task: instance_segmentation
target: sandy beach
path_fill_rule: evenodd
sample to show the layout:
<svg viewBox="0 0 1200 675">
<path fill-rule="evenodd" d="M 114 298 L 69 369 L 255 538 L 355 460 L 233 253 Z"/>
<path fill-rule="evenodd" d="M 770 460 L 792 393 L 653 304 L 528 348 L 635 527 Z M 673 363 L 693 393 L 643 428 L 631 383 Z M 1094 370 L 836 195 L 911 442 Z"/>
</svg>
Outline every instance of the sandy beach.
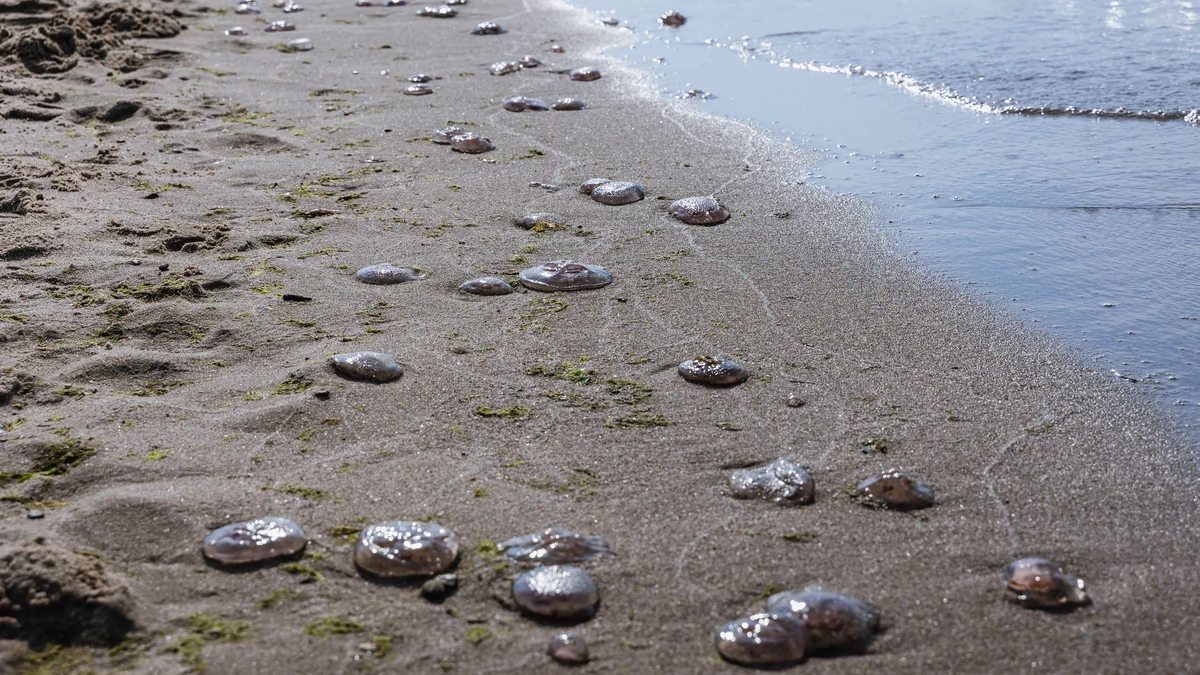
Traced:
<svg viewBox="0 0 1200 675">
<path fill-rule="evenodd" d="M 809 157 L 746 126 L 701 115 L 692 102 L 658 100 L 640 75 L 598 55 L 623 34 L 553 0 L 471 0 L 450 20 L 416 16 L 420 5 L 356 7 L 351 0 L 310 0 L 290 15 L 264 2 L 260 15 L 235 15 L 232 6 L 176 1 L 111 15 L 63 0 L 0 4 L 0 259 L 0 554 L 2 669 L 16 673 L 491 673 L 560 671 L 544 651 L 560 626 L 518 613 L 508 591 L 521 568 L 498 557 L 493 543 L 555 525 L 605 538 L 618 554 L 585 564 L 602 597 L 596 617 L 570 628 L 588 640 L 593 660 L 579 672 L 696 673 L 752 671 L 721 660 L 712 644 L 716 626 L 755 611 L 772 591 L 816 585 L 858 597 L 879 611 L 884 629 L 866 654 L 807 659 L 796 672 L 1183 672 L 1193 668 L 1199 611 L 1194 453 L 1141 395 L 1100 377 L 1073 355 L 907 261 L 875 227 L 871 205 L 807 187 L 800 179 Z M 421 581 L 385 583 L 362 575 L 351 560 L 355 531 L 374 522 L 433 519 L 458 534 L 460 589 L 438 604 L 420 596 Z M 100 646 L 43 645 L 12 599 L 24 562 L 60 559 L 94 600 L 125 609 L 134 626 Z M 311 540 L 303 558 L 234 572 L 205 562 L 199 543 L 212 528 L 267 514 L 295 519 Z M 1093 604 L 1062 613 L 1024 609 L 1008 599 L 1000 571 L 1024 555 L 1051 558 L 1086 580 Z M 459 283 L 565 258 L 608 268 L 616 281 L 600 290 L 479 297 L 457 292 Z M 816 503 L 791 508 L 726 496 L 730 471 L 783 458 L 805 465 L 816 479 Z M 911 513 L 865 508 L 846 493 L 864 478 L 898 466 L 934 487 L 937 504 Z M 355 351 L 388 352 L 405 368 L 403 378 L 382 385 L 350 380 L 331 370 L 329 355 Z M 735 359 L 753 372 L 743 385 L 714 389 L 682 380 L 676 365 L 701 353 Z M 666 214 L 672 199 L 715 193 L 733 216 L 712 228 L 684 224 Z M 575 188 L 593 176 L 639 182 L 647 198 L 621 207 L 596 203 Z M 452 122 L 491 140 L 497 149 L 476 156 L 431 143 L 432 132 Z M 389 287 L 358 283 L 354 270 L 384 261 L 419 270 L 423 279 Z M 500 103 L 514 95 L 585 100 L 583 111 L 507 112 Z M 512 221 L 534 211 L 560 214 L 566 229 L 532 233 Z M 493 77 L 488 65 L 527 54 L 543 65 Z M 416 73 L 434 74 L 429 96 L 402 95 Z M 597 66 L 600 80 L 571 81 L 567 69 Z M 497 21 L 507 33 L 470 35 L 481 21 Z M 78 41 L 50 40 L 60 26 L 75 25 Z M 280 48 L 293 38 L 311 38 L 311 52 Z M 263 32 L 276 19 L 294 22 L 295 32 Z M 41 31 L 37 50 L 21 31 Z"/>
</svg>

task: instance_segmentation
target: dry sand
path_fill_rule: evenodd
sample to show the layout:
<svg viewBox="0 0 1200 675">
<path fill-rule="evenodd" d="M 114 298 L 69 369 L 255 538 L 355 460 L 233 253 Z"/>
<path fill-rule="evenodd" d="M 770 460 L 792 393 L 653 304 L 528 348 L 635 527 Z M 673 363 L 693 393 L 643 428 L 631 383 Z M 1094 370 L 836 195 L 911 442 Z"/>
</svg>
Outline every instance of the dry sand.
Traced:
<svg viewBox="0 0 1200 675">
<path fill-rule="evenodd" d="M 53 0 L 5 1 L 0 16 L 4 58 L 0 174 L 2 473 L 54 472 L 2 487 L 0 542 L 8 552 L 38 550 L 33 538 L 101 560 L 107 575 L 86 592 L 131 608 L 140 630 L 121 655 L 83 648 L 24 654 L 20 641 L 4 643 L 14 671 L 180 673 L 203 661 L 211 673 L 557 672 L 543 651 L 555 628 L 517 614 L 506 597 L 514 573 L 479 546 L 556 524 L 607 538 L 620 555 L 587 565 L 603 594 L 597 618 L 577 626 L 595 657 L 584 672 L 734 673 L 711 646 L 715 626 L 747 613 L 767 590 L 818 584 L 862 598 L 880 610 L 886 629 L 866 655 L 810 659 L 799 672 L 1180 672 L 1192 667 L 1200 608 L 1194 534 L 1196 469 L 1189 450 L 1140 396 L 1097 376 L 1073 356 L 902 260 L 875 228 L 869 206 L 801 184 L 805 156 L 742 126 L 699 116 L 691 104 L 655 100 L 639 77 L 591 53 L 621 36 L 550 0 L 472 0 L 454 20 L 418 18 L 413 7 L 355 7 L 350 0 L 311 0 L 290 16 L 264 4 L 263 18 L 293 20 L 296 32 L 267 34 L 254 19 L 186 0 L 157 6 L 175 19 L 137 15 L 96 27 L 74 47 L 21 48 L 41 77 L 13 57 L 16 32 L 64 22 L 68 10 Z M 417 584 L 381 584 L 359 576 L 338 527 L 432 515 L 461 539 L 461 590 L 439 606 L 421 599 Z M 301 565 L 229 573 L 204 564 L 198 545 L 210 528 L 267 513 L 295 518 L 312 538 Z M 454 291 L 461 281 L 565 257 L 608 267 L 617 282 L 589 292 L 468 297 Z M 1025 554 L 1053 558 L 1087 580 L 1095 604 L 1064 614 L 1023 609 L 1006 600 L 1000 569 Z M 817 481 L 816 504 L 788 509 L 723 496 L 729 470 L 783 456 L 809 466 Z M 843 489 L 892 465 L 907 469 L 936 488 L 938 505 L 913 515 L 861 507 Z M 330 371 L 328 355 L 357 349 L 390 352 L 407 372 L 385 386 L 344 380 Z M 703 352 L 736 358 L 756 374 L 737 388 L 714 390 L 682 381 L 675 364 Z M 669 199 L 715 192 L 733 209 L 733 219 L 715 227 L 686 226 L 665 215 Z M 594 203 L 573 188 L 594 175 L 641 182 L 647 200 L 619 208 Z M 427 139 L 449 120 L 469 123 L 498 147 L 487 155 L 462 155 Z M 354 281 L 355 268 L 387 261 L 427 271 L 423 281 L 379 288 Z M 508 113 L 499 103 L 510 95 L 584 98 L 585 112 Z M 538 236 L 511 224 L 529 211 L 556 211 L 571 228 Z M 530 53 L 545 66 L 495 78 L 487 64 Z M 175 37 L 126 39 L 112 27 L 147 26 L 168 35 L 176 19 L 188 28 Z M 400 96 L 409 74 L 438 74 L 432 96 Z M 570 82 L 561 68 L 600 66 L 600 81 Z M 584 372 L 572 381 L 526 371 L 565 364 Z M 314 51 L 289 54 L 274 48 L 295 36 L 312 38 Z M 471 25 L 498 20 L 506 35 L 469 36 Z M 363 632 L 322 634 L 332 616 Z M 389 654 L 359 649 L 378 635 L 390 639 Z M 519 409 L 519 419 L 480 416 L 479 410 Z M 240 23 L 249 37 L 223 35 Z M 797 392 L 808 405 L 784 405 Z"/>
</svg>

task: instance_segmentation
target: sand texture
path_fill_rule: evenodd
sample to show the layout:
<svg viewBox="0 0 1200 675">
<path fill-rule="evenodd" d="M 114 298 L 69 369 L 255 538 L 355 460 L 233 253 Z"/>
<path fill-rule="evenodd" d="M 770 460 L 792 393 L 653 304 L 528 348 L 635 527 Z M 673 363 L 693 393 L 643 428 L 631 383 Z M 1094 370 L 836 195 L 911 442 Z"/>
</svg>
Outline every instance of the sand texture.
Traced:
<svg viewBox="0 0 1200 675">
<path fill-rule="evenodd" d="M 266 33 L 254 16 L 188 0 L 133 9 L 31 0 L 0 2 L 0 404 L 0 554 L 16 557 L 0 566 L 3 667 L 15 672 L 432 673 L 558 672 L 544 650 L 558 627 L 519 614 L 508 591 L 519 570 L 489 544 L 556 525 L 605 538 L 617 554 L 585 564 L 602 597 L 596 617 L 578 624 L 594 660 L 580 672 L 736 673 L 713 649 L 713 629 L 758 607 L 766 593 L 814 585 L 855 595 L 879 610 L 885 629 L 865 655 L 808 659 L 801 672 L 1180 672 L 1192 667 L 1200 593 L 1195 554 L 1195 462 L 1147 402 L 895 254 L 865 204 L 812 189 L 799 180 L 808 158 L 745 127 L 699 115 L 693 102 L 657 101 L 637 75 L 592 53 L 622 36 L 548 0 L 470 0 L 452 20 L 416 17 L 417 6 L 357 7 L 349 0 L 302 0 L 305 11 L 286 14 L 264 2 L 261 19 L 293 21 L 295 32 Z M 421 581 L 366 579 L 352 564 L 353 532 L 369 523 L 433 519 L 458 535 L 460 588 L 438 605 L 420 597 Z M 204 562 L 199 543 L 212 528 L 269 514 L 296 520 L 311 539 L 302 558 L 231 572 Z M 1027 610 L 1007 600 L 1000 572 L 1016 556 L 1056 559 L 1085 580 L 1095 604 L 1068 613 Z M 458 284 L 564 258 L 607 268 L 615 281 L 597 291 L 461 295 Z M 726 496 L 729 473 L 784 457 L 808 468 L 815 482 L 815 504 L 790 507 Z M 933 486 L 937 504 L 911 513 L 866 508 L 846 493 L 862 478 L 899 466 Z M 122 647 L 44 647 L 16 597 L 40 582 L 84 626 L 65 639 Z M 405 374 L 384 384 L 347 379 L 331 370 L 330 355 L 357 350 L 391 354 Z M 753 373 L 744 384 L 718 389 L 682 380 L 676 365 L 701 354 L 735 359 Z M 733 216 L 716 226 L 685 225 L 666 214 L 673 199 L 716 194 Z M 646 199 L 619 207 L 596 203 L 574 188 L 593 176 L 641 183 Z M 493 141 L 495 151 L 465 155 L 428 139 L 450 121 Z M 507 112 L 500 104 L 510 96 L 584 99 L 585 111 Z M 372 286 L 354 279 L 359 267 L 388 262 L 420 272 L 418 281 Z M 52 559 L 91 575 L 65 587 L 27 571 Z M 104 608 L 138 626 L 122 640 L 91 628 Z M 513 220 L 537 211 L 560 215 L 566 228 L 521 229 Z M 487 66 L 529 54 L 544 65 L 494 77 Z M 403 96 L 410 74 L 435 74 L 430 96 Z M 571 81 L 566 70 L 596 65 L 600 80 Z M 469 29 L 491 19 L 508 32 L 476 37 Z M 278 49 L 292 38 L 311 38 L 312 52 Z"/>
</svg>

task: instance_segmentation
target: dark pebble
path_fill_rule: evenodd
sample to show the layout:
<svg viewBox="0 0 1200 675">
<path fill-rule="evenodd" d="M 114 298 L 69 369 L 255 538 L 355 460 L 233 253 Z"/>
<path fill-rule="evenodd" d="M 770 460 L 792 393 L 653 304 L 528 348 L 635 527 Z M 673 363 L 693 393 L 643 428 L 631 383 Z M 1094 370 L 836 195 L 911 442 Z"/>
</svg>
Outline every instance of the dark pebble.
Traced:
<svg viewBox="0 0 1200 675">
<path fill-rule="evenodd" d="M 313 301 L 311 297 L 295 294 L 285 293 L 282 297 L 283 301 L 296 302 L 308 302 Z"/>
</svg>

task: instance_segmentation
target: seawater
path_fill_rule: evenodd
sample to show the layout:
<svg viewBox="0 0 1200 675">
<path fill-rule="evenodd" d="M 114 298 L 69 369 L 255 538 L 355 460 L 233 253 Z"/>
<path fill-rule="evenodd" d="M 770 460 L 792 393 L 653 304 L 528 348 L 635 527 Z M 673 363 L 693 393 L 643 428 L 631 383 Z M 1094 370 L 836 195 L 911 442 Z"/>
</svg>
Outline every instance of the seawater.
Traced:
<svg viewBox="0 0 1200 675">
<path fill-rule="evenodd" d="M 737 3 L 697 0 L 676 5 L 640 0 L 577 1 L 597 17 L 616 17 L 636 40 L 610 52 L 653 74 L 664 96 L 688 97 L 708 112 L 749 121 L 822 157 L 807 182 L 878 201 L 902 252 L 998 301 L 1035 329 L 1052 333 L 1092 361 L 1096 369 L 1155 394 L 1195 435 L 1200 426 L 1200 112 L 1200 1 L 1111 0 L 1107 1 L 753 0 Z M 660 27 L 656 17 L 673 8 L 689 18 L 681 28 Z"/>
</svg>

